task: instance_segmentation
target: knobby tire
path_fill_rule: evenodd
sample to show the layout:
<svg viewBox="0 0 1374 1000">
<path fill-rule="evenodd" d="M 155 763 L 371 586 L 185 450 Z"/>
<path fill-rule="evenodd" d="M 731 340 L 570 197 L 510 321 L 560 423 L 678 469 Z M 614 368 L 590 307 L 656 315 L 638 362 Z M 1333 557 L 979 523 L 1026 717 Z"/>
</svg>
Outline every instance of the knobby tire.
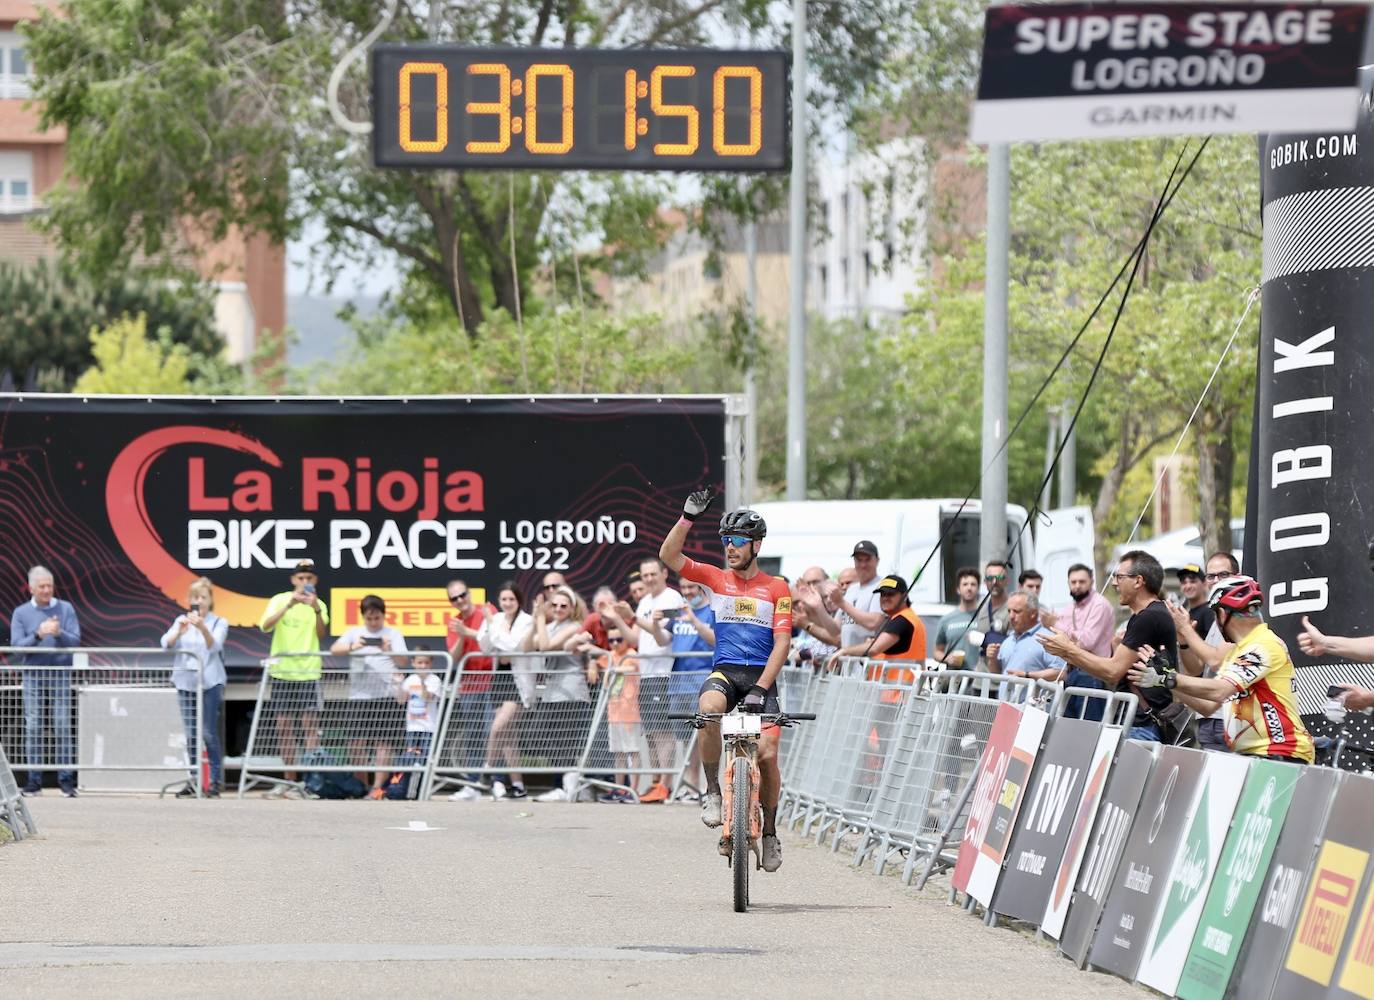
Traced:
<svg viewBox="0 0 1374 1000">
<path fill-rule="evenodd" d="M 734 910 L 741 913 L 746 912 L 749 900 L 748 889 L 750 860 L 749 841 L 751 796 L 750 781 L 750 770 L 747 760 L 737 758 L 733 762 L 733 796 L 731 822 L 732 840 L 732 860 L 734 891 Z"/>
</svg>

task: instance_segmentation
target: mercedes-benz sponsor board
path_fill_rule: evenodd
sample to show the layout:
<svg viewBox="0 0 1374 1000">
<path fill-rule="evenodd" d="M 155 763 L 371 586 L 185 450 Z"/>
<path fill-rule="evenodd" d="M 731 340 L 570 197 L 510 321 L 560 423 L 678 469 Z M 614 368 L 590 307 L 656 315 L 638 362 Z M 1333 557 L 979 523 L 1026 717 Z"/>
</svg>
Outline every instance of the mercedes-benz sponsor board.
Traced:
<svg viewBox="0 0 1374 1000">
<path fill-rule="evenodd" d="M 1090 955 L 1090 964 L 1133 979 L 1149 940 L 1152 921 L 1165 896 L 1174 857 L 1195 812 L 1204 766 L 1204 753 L 1170 746 L 1163 748 L 1142 800 L 1099 925 Z"/>
<path fill-rule="evenodd" d="M 1244 785 L 1250 761 L 1242 755 L 1207 754 L 1198 804 L 1191 825 L 1176 854 L 1166 887 L 1166 894 L 1157 913 L 1149 944 L 1143 953 L 1138 975 L 1140 981 L 1168 995 L 1175 992 L 1189 949 L 1240 793 Z"/>
<path fill-rule="evenodd" d="M 1115 4 L 1021 4 L 992 6 L 986 11 L 983 61 L 972 127 L 974 142 L 1117 138 L 1199 133 L 1346 130 L 1354 124 L 1358 96 L 1356 85 L 1367 13 L 1365 4 L 1310 4 L 1125 3 Z"/>
</svg>

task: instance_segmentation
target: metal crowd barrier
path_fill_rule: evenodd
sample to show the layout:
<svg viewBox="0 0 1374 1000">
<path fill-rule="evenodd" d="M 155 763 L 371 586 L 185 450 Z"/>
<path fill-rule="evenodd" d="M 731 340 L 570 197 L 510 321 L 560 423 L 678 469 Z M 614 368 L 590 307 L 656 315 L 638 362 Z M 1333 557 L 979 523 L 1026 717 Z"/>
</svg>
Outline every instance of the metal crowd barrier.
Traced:
<svg viewBox="0 0 1374 1000">
<path fill-rule="evenodd" d="M 240 774 L 238 798 L 257 787 L 267 785 L 270 794 L 319 795 L 308 790 L 306 775 L 363 775 L 372 778 L 373 787 L 385 787 L 392 775 L 408 775 L 408 797 L 422 796 L 435 742 L 432 730 L 443 716 L 451 693 L 452 657 L 445 651 L 380 652 L 334 655 L 324 651 L 276 655 L 265 659 Z M 427 657 L 431 663 L 424 676 L 438 678 L 437 697 L 426 697 L 426 685 L 414 660 Z M 413 674 L 419 681 L 415 711 L 405 681 Z"/>
<path fill-rule="evenodd" d="M 27 835 L 31 836 L 37 834 L 37 828 L 22 796 L 8 759 L 1 744 L 0 746 L 0 821 L 9 828 L 15 840 L 22 840 Z"/>
<path fill-rule="evenodd" d="M 202 731 L 204 660 L 194 651 L 125 647 L 40 648 L 0 646 L 0 744 L 12 747 L 12 766 L 29 773 L 30 783 L 40 772 L 76 773 L 81 791 L 157 791 L 183 782 L 167 780 L 172 773 L 183 772 L 199 798 L 204 793 L 200 764 L 187 759 L 187 728 Z M 179 691 L 173 678 L 178 658 L 194 660 L 195 690 Z M 72 666 L 38 666 L 24 662 L 31 656 L 72 655 Z M 182 693 L 192 696 L 184 707 Z"/>
<path fill-rule="evenodd" d="M 837 851 L 848 834 L 858 834 L 853 863 L 881 873 L 892 861 L 904 859 L 903 879 L 909 884 L 919 871 L 922 883 L 935 871 L 953 864 L 962 837 L 973 779 L 1000 703 L 1033 704 L 1056 716 L 1071 704 L 1080 718 L 1099 703 L 1106 722 L 1128 728 L 1134 715 L 1134 696 L 981 672 L 917 669 L 906 679 L 893 679 L 892 670 L 906 668 L 901 662 L 857 659 L 843 661 L 835 673 L 794 665 L 783 670 L 783 688 L 793 710 L 815 712 L 818 720 L 795 734 L 782 759 L 784 784 L 779 820 Z"/>
<path fill-rule="evenodd" d="M 664 777 L 672 792 L 697 789 L 693 767 L 696 732 L 666 718 L 669 713 L 696 711 L 699 687 L 710 670 L 680 671 L 646 677 L 638 672 L 613 670 L 607 652 L 593 648 L 584 657 L 532 651 L 500 655 L 503 669 L 474 671 L 467 666 L 475 658 L 492 659 L 488 654 L 469 653 L 459 663 L 449 685 L 446 711 L 424 782 L 425 798 L 454 787 L 489 790 L 493 781 L 510 776 L 562 776 L 571 799 L 593 788 L 624 791 L 634 799 L 647 788 L 646 778 Z M 476 724 L 481 713 L 465 709 L 461 690 L 482 679 L 489 679 L 493 714 L 486 726 Z M 664 660 L 709 660 L 709 653 L 662 654 Z"/>
</svg>

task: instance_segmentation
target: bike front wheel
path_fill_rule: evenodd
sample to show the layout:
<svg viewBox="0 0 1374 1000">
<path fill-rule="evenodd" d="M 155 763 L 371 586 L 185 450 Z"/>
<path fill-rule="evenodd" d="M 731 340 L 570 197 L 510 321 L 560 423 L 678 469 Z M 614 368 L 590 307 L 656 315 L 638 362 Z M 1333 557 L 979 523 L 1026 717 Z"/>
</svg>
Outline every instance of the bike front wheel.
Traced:
<svg viewBox="0 0 1374 1000">
<path fill-rule="evenodd" d="M 732 808 L 731 812 L 732 860 L 734 891 L 734 910 L 741 913 L 747 910 L 749 899 L 749 869 L 750 865 L 749 836 L 750 830 L 749 813 L 751 804 L 750 771 L 747 761 L 737 759 L 732 764 Z"/>
</svg>

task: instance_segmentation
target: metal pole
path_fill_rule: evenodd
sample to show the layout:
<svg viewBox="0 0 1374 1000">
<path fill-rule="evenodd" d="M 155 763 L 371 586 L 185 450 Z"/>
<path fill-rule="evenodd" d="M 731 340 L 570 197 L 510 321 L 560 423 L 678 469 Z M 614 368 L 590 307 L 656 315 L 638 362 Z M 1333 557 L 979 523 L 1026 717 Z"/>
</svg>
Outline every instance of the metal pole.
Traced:
<svg viewBox="0 0 1374 1000">
<path fill-rule="evenodd" d="M 1076 502 L 1076 428 L 1070 426 L 1074 410 L 1074 401 L 1066 400 L 1061 411 L 1064 430 L 1064 445 L 1060 460 L 1059 471 L 1059 508 L 1066 508 L 1074 506 Z"/>
<path fill-rule="evenodd" d="M 985 282 L 983 392 L 981 512 L 980 554 L 983 562 L 1004 558 L 1008 544 L 1006 520 L 1007 488 L 1007 454 L 1003 446 L 1008 422 L 1008 337 L 1007 330 L 1009 263 L 1009 145 L 993 143 L 988 150 L 986 259 Z"/>
<path fill-rule="evenodd" d="M 792 158 L 790 188 L 790 294 L 786 472 L 788 500 L 804 500 L 806 496 L 807 472 L 806 430 L 806 344 L 805 288 L 807 264 L 807 233 L 806 220 L 807 198 L 806 72 L 807 62 L 805 0 L 793 0 L 792 125 Z"/>
<path fill-rule="evenodd" d="M 746 258 L 746 288 L 750 341 L 744 387 L 747 409 L 745 420 L 744 490 L 743 505 L 752 505 L 757 496 L 757 456 L 758 452 L 757 393 L 755 371 L 757 348 L 757 230 L 755 219 L 751 217 L 745 226 L 744 234 Z"/>
</svg>

